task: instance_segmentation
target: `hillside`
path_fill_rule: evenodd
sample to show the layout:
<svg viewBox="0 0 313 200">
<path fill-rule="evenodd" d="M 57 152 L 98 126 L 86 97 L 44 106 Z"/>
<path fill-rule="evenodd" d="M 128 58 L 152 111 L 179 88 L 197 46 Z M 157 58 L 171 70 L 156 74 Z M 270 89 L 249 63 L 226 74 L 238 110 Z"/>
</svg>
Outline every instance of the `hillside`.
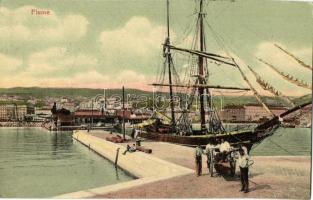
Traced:
<svg viewBox="0 0 313 200">
<path fill-rule="evenodd" d="M 99 94 L 103 94 L 104 93 L 103 89 L 78 88 L 47 88 L 33 87 L 25 88 L 21 87 L 18 87 L 14 88 L 0 88 L 0 94 L 13 95 L 17 95 L 26 98 L 30 96 L 37 98 L 42 99 L 46 97 L 65 97 L 74 98 L 74 99 L 78 97 L 93 97 Z M 121 95 L 122 91 L 121 89 L 106 89 L 106 94 L 107 96 L 116 95 Z M 150 92 L 134 89 L 125 89 L 126 94 L 127 93 L 140 95 L 138 94 L 150 94 Z"/>
<path fill-rule="evenodd" d="M 55 98 L 67 97 L 75 99 L 82 97 L 92 98 L 99 94 L 103 94 L 103 89 L 78 88 L 49 88 L 31 87 L 27 88 L 21 87 L 14 88 L 0 88 L 0 95 L 16 95 L 20 96 L 26 100 L 31 96 L 39 99 L 43 99 L 46 97 L 57 97 Z M 213 101 L 216 106 L 217 107 L 229 105 L 236 105 L 255 104 L 259 104 L 254 96 L 214 96 Z M 262 98 L 265 103 L 269 105 L 287 105 L 282 99 L 277 97 L 273 97 L 263 96 Z M 146 95 L 152 98 L 152 92 L 145 91 L 136 89 L 125 89 L 125 94 L 140 95 Z M 311 101 L 312 95 L 310 94 L 301 97 L 297 97 L 292 98 L 297 105 L 308 101 Z M 106 89 L 106 96 L 119 95 L 123 94 L 121 89 Z"/>
<path fill-rule="evenodd" d="M 293 103 L 294 101 L 296 105 L 298 105 L 311 101 L 312 103 L 312 94 L 307 94 L 309 95 L 306 95 L 293 99 Z"/>
</svg>

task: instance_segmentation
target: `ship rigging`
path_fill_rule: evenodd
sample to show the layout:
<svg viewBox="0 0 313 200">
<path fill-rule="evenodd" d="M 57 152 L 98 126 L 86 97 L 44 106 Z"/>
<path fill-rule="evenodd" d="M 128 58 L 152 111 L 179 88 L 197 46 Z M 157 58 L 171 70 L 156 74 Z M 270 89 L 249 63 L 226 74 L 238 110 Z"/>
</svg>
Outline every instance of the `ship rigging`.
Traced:
<svg viewBox="0 0 313 200">
<path fill-rule="evenodd" d="M 252 145 L 270 135 L 279 127 L 283 117 L 292 112 L 294 112 L 310 104 L 310 102 L 295 106 L 293 102 L 285 95 L 266 82 L 251 66 L 247 66 L 256 79 L 256 82 L 265 90 L 285 100 L 289 105 L 290 110 L 278 116 L 273 113 L 268 107 L 257 90 L 253 85 L 233 56 L 234 54 L 228 51 L 224 48 L 226 56 L 221 54 L 208 52 L 206 44 L 206 36 L 204 24 L 206 22 L 212 32 L 213 30 L 205 18 L 206 14 L 203 7 L 205 0 L 198 0 L 196 27 L 191 48 L 184 48 L 175 46 L 171 43 L 170 26 L 170 7 L 169 0 L 167 0 L 167 35 L 163 47 L 163 56 L 165 60 L 161 74 L 153 85 L 162 91 L 162 87 L 168 88 L 169 92 L 170 121 L 169 125 L 163 124 L 159 120 L 151 126 L 145 126 L 147 131 L 141 135 L 145 137 L 159 138 L 178 143 L 184 143 L 205 144 L 213 138 L 218 137 L 223 137 L 233 143 L 248 143 Z M 218 115 L 215 107 L 213 103 L 213 97 L 211 89 L 247 91 L 251 91 L 257 100 L 272 117 L 272 119 L 264 123 L 259 125 L 253 130 L 242 132 L 231 133 L 226 131 Z M 248 87 L 227 86 L 215 85 L 211 84 L 209 79 L 212 74 L 210 74 L 211 65 L 208 63 L 213 63 L 221 67 L 227 66 L 238 70 L 241 76 Z M 173 52 L 187 54 L 189 61 L 185 75 L 188 74 L 190 78 L 181 79 L 174 65 L 173 58 Z M 309 89 L 310 85 L 278 70 L 273 66 L 259 58 L 259 61 L 268 66 L 289 82 L 298 86 Z M 192 121 L 189 115 L 190 111 L 193 107 L 194 101 L 199 101 L 200 105 L 198 109 L 200 117 L 200 131 L 196 131 L 192 129 Z M 192 98 L 187 98 L 180 108 L 184 109 L 178 117 L 175 108 L 175 100 L 174 92 L 180 97 L 188 95 Z M 286 50 L 275 44 L 275 46 L 285 53 L 292 57 L 300 64 L 307 69 L 312 69 Z M 187 135 L 200 135 L 189 138 L 185 139 Z M 168 134 L 168 136 L 160 136 L 159 134 Z M 166 82 L 165 76 L 168 76 L 168 82 Z M 174 137 L 176 135 L 182 136 L 182 138 Z"/>
</svg>

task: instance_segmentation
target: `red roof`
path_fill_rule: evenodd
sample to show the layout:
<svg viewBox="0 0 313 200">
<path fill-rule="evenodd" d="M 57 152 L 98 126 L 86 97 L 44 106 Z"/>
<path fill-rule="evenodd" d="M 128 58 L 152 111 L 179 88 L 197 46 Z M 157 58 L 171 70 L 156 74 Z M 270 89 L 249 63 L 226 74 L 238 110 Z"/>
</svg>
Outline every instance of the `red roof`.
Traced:
<svg viewBox="0 0 313 200">
<path fill-rule="evenodd" d="M 74 112 L 74 116 L 77 117 L 95 117 L 99 116 L 97 117 L 103 116 L 101 111 L 97 110 L 78 110 Z"/>
<path fill-rule="evenodd" d="M 131 111 L 129 110 L 125 110 L 124 113 L 125 118 L 129 118 L 131 114 Z M 117 112 L 117 116 L 119 117 L 123 117 L 123 111 L 122 110 L 118 110 Z"/>
<path fill-rule="evenodd" d="M 135 117 L 131 116 L 130 115 L 129 119 L 138 120 L 145 120 L 150 118 L 150 116 L 146 116 L 142 115 L 140 116 L 133 116 Z"/>
</svg>

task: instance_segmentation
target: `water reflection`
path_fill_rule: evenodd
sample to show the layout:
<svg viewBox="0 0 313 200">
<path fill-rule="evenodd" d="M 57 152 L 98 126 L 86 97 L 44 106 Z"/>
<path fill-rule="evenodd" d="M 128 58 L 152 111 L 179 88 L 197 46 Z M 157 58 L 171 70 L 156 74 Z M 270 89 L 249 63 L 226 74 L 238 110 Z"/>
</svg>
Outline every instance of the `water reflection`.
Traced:
<svg viewBox="0 0 313 200">
<path fill-rule="evenodd" d="M 69 132 L 53 132 L 51 133 L 52 135 L 51 139 L 52 143 L 52 154 L 55 155 L 60 151 L 63 150 L 70 150 L 72 148 L 73 142 L 73 141 L 71 137 L 72 134 Z"/>
<path fill-rule="evenodd" d="M 116 180 L 120 180 L 119 177 L 119 171 L 116 167 L 115 170 L 116 176 Z"/>
<path fill-rule="evenodd" d="M 113 164 L 94 153 L 84 146 L 79 143 L 74 143 L 71 137 L 71 133 L 61 132 L 55 133 L 46 131 L 39 129 L 0 129 L 0 194 L 4 197 L 27 197 L 31 198 L 40 197 L 50 197 L 55 195 L 108 185 L 134 179 L 119 169 L 117 171 Z"/>
</svg>

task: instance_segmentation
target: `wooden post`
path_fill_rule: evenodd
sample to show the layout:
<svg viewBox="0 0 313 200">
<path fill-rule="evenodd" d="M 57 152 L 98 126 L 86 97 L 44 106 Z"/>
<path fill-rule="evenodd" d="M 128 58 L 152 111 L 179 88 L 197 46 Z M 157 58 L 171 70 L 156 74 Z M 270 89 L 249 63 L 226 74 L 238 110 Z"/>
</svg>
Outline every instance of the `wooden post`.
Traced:
<svg viewBox="0 0 313 200">
<path fill-rule="evenodd" d="M 122 120 L 123 126 L 123 140 L 125 140 L 125 90 L 123 85 L 122 90 L 122 97 L 123 105 L 122 103 L 123 116 Z"/>
<path fill-rule="evenodd" d="M 93 126 L 93 98 L 92 101 L 92 110 L 91 123 L 91 130 Z"/>
<path fill-rule="evenodd" d="M 206 126 L 205 115 L 204 96 L 204 88 L 198 88 L 200 103 L 200 110 L 201 126 L 201 130 L 202 134 L 206 134 L 207 130 Z M 200 44 L 200 51 L 204 51 L 205 49 L 204 43 L 205 41 L 204 35 L 203 20 L 204 16 L 203 9 L 203 0 L 200 0 L 200 5 L 199 18 L 198 18 L 200 23 L 199 24 L 199 30 L 200 36 L 199 34 Z M 204 84 L 205 82 L 204 65 L 204 61 L 203 57 L 199 56 L 198 61 L 198 71 L 199 75 L 198 80 L 199 80 L 199 84 Z"/>
<path fill-rule="evenodd" d="M 121 148 L 117 148 L 116 152 L 115 163 L 115 168 L 117 168 L 117 164 L 118 160 L 119 150 Z"/>
<path fill-rule="evenodd" d="M 170 100 L 171 116 L 171 120 L 172 132 L 175 133 L 176 131 L 176 126 L 174 108 L 174 101 L 173 94 L 172 79 L 172 75 L 171 71 L 172 63 L 171 50 L 168 46 L 170 45 L 170 38 L 169 21 L 169 0 L 167 0 L 167 40 L 166 38 L 167 51 L 165 52 L 166 54 L 166 60 L 168 65 L 169 83 Z"/>
</svg>

